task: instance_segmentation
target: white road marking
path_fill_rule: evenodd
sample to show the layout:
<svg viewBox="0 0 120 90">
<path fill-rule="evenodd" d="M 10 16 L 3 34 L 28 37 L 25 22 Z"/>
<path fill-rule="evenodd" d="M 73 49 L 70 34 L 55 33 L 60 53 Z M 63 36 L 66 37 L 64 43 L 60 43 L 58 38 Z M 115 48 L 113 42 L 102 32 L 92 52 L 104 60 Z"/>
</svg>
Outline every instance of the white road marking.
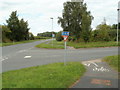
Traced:
<svg viewBox="0 0 120 90">
<path fill-rule="evenodd" d="M 84 65 L 89 67 L 90 65 L 91 64 L 87 64 L 85 63 Z"/>
<path fill-rule="evenodd" d="M 84 65 L 89 67 L 91 64 L 95 65 L 97 67 L 99 66 L 97 64 L 93 62 L 88 62 L 90 63 L 84 63 Z"/>
<path fill-rule="evenodd" d="M 98 68 L 96 67 L 92 69 L 94 70 L 92 71 L 97 71 L 100 72 L 98 71 L 103 72 L 109 72 L 109 70 L 103 67 Z"/>
<path fill-rule="evenodd" d="M 7 57 L 0 57 L 0 61 L 4 61 L 5 60 L 9 58 Z"/>
<path fill-rule="evenodd" d="M 9 58 L 14 56 L 19 53 L 22 53 L 34 48 L 33 46 L 32 48 L 30 48 L 25 50 L 21 50 L 14 53 L 6 56 L 0 57 L 0 62 L 1 62 L 8 59 L 9 56 Z M 23 57 L 26 58 L 31 58 L 31 56 L 27 57 Z"/>
<path fill-rule="evenodd" d="M 26 56 L 23 58 L 28 59 L 32 57 L 33 56 Z"/>
<path fill-rule="evenodd" d="M 97 68 L 98 66 L 96 63 L 92 62 L 90 63 L 94 64 Z"/>
</svg>

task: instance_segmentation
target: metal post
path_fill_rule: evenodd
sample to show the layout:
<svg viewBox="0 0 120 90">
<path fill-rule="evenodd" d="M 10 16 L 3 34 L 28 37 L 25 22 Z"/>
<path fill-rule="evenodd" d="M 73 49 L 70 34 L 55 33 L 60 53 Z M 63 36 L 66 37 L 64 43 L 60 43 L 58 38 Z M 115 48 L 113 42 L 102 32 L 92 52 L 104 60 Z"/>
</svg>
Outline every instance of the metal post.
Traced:
<svg viewBox="0 0 120 90">
<path fill-rule="evenodd" d="M 118 17 L 117 30 L 117 45 L 119 41 L 119 34 L 118 36 L 119 31 L 119 27 L 120 17 L 119 16 L 120 12 L 119 14 L 120 10 L 120 0 L 118 3 L 118 10 L 117 8 L 118 13 Z"/>
<path fill-rule="evenodd" d="M 118 13 L 118 17 L 117 28 L 117 45 L 118 43 L 118 36 L 119 24 L 119 11 L 120 9 L 117 9 Z"/>
<path fill-rule="evenodd" d="M 65 40 L 65 44 L 63 45 L 65 45 L 65 49 L 64 60 L 64 65 L 66 65 L 66 61 L 67 53 L 67 47 L 66 46 L 67 42 Z"/>
<path fill-rule="evenodd" d="M 52 19 L 52 36 L 53 34 L 53 18 L 52 17 L 49 19 Z M 53 45 L 53 35 L 52 37 L 52 47 Z"/>
</svg>

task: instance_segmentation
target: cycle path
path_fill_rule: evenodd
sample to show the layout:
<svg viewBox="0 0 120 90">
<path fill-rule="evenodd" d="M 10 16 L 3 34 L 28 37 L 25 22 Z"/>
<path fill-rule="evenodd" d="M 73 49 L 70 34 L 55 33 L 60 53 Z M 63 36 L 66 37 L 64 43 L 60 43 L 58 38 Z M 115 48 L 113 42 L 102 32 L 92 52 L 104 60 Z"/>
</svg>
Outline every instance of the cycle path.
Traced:
<svg viewBox="0 0 120 90">
<path fill-rule="evenodd" d="M 102 62 L 101 59 L 99 59 L 97 60 L 83 61 L 82 64 L 85 65 L 85 66 L 87 70 L 87 71 L 84 76 L 73 85 L 72 84 L 71 88 L 118 88 L 118 72 L 112 69 L 106 62 Z"/>
</svg>

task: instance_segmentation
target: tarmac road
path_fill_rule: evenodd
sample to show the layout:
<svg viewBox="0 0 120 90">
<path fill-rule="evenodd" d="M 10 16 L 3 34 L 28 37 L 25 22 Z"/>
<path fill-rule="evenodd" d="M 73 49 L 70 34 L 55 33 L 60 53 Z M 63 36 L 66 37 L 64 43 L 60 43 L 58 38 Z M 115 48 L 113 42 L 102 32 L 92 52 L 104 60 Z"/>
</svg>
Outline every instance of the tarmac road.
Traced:
<svg viewBox="0 0 120 90">
<path fill-rule="evenodd" d="M 8 46 L 2 48 L 2 72 L 6 72 L 6 71 L 19 69 L 33 66 L 49 64 L 50 63 L 59 62 L 63 62 L 64 60 L 64 49 L 42 49 L 34 47 L 36 45 L 43 42 L 48 41 L 50 40 L 41 40 L 43 41 L 38 41 L 30 43 L 20 44 L 16 45 Z M 117 55 L 118 53 L 118 48 L 116 47 L 112 47 L 110 48 L 96 48 L 80 49 L 68 49 L 67 52 L 67 56 L 66 61 L 83 61 L 92 60 L 105 57 L 106 56 Z"/>
</svg>

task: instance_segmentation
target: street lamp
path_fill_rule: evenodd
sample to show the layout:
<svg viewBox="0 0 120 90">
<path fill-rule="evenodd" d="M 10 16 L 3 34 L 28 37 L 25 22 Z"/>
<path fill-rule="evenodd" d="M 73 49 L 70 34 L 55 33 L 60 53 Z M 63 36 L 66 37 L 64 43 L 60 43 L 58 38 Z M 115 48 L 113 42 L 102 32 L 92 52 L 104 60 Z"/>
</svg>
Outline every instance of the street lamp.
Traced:
<svg viewBox="0 0 120 90">
<path fill-rule="evenodd" d="M 118 10 L 117 8 L 118 13 L 118 17 L 117 28 L 117 45 L 118 43 L 118 37 L 119 25 L 120 19 L 119 18 L 120 6 L 120 0 L 118 3 Z"/>
<path fill-rule="evenodd" d="M 52 47 L 53 45 L 53 17 L 49 18 L 52 20 Z"/>
<path fill-rule="evenodd" d="M 83 2 L 85 0 L 71 0 L 71 2 Z"/>
</svg>

